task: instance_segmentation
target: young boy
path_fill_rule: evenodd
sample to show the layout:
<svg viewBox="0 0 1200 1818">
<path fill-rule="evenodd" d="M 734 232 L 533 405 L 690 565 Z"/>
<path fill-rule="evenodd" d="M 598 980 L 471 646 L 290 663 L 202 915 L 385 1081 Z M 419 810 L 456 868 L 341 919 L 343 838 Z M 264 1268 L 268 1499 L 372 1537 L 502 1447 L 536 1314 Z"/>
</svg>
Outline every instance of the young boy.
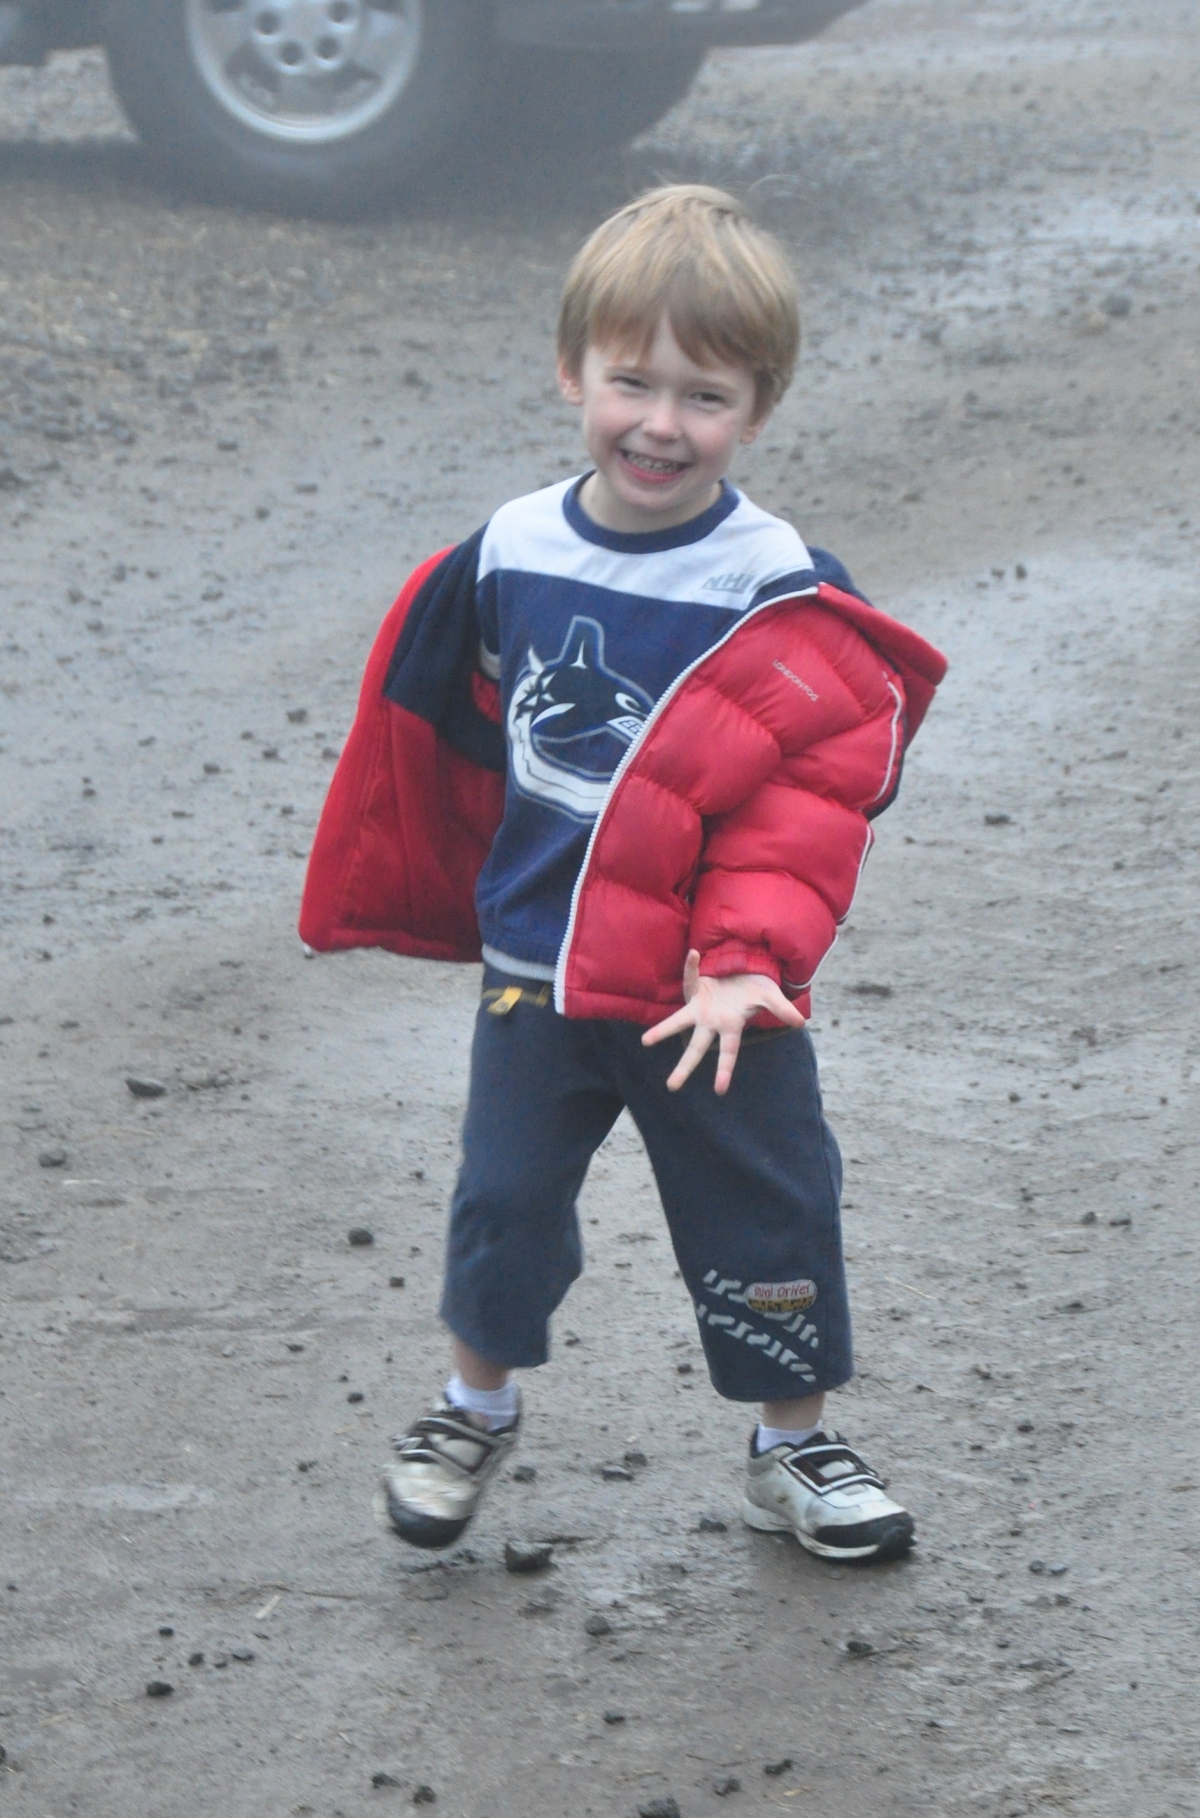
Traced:
<svg viewBox="0 0 1200 1818">
<path fill-rule="evenodd" d="M 739 448 L 755 441 L 791 380 L 800 342 L 795 284 L 781 249 L 720 191 L 685 185 L 649 193 L 600 226 L 567 277 L 559 331 L 559 387 L 582 417 L 588 472 L 503 507 L 483 530 L 414 574 L 379 636 L 311 859 L 300 933 L 314 949 L 374 944 L 425 957 L 485 961 L 460 1173 L 451 1211 L 443 1310 L 455 1351 L 446 1393 L 397 1443 L 380 1502 L 396 1533 L 418 1547 L 446 1547 L 460 1536 L 520 1432 L 520 1397 L 510 1372 L 546 1362 L 548 1321 L 582 1268 L 575 1204 L 591 1158 L 626 1106 L 645 1140 L 717 1393 L 763 1406 L 749 1449 L 744 1517 L 829 1559 L 895 1558 L 913 1545 L 914 1520 L 823 1418 L 824 1397 L 853 1374 L 839 1219 L 840 1157 L 823 1115 L 807 1021 L 810 981 L 848 911 L 872 837 L 869 822 L 895 797 L 904 750 L 946 669 L 937 651 L 863 600 L 840 565 L 733 489 L 725 476 Z"/>
</svg>

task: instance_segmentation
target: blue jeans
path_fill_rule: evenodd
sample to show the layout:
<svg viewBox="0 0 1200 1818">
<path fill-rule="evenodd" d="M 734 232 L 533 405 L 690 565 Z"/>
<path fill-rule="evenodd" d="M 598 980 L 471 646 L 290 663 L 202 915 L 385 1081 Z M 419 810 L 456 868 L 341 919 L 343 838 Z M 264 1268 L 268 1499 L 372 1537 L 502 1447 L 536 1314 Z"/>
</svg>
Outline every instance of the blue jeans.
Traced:
<svg viewBox="0 0 1200 1818">
<path fill-rule="evenodd" d="M 475 1032 L 461 1171 L 452 1203 L 442 1315 L 452 1332 L 486 1360 L 510 1368 L 536 1367 L 548 1357 L 548 1322 L 584 1266 L 576 1204 L 590 1160 L 627 1106 L 649 1153 L 682 1277 L 691 1296 L 713 1386 L 736 1402 L 799 1398 L 842 1385 L 854 1372 L 840 1228 L 841 1161 L 835 1140 L 823 1117 L 814 1050 L 806 1031 L 754 1032 L 745 1038 L 728 1095 L 714 1094 L 715 1048 L 678 1093 L 664 1085 L 682 1050 L 679 1040 L 644 1049 L 639 1027 L 625 1022 L 565 1019 L 555 1012 L 547 987 L 488 971 Z M 521 999 L 497 1014 L 505 988 L 520 984 Z"/>
</svg>

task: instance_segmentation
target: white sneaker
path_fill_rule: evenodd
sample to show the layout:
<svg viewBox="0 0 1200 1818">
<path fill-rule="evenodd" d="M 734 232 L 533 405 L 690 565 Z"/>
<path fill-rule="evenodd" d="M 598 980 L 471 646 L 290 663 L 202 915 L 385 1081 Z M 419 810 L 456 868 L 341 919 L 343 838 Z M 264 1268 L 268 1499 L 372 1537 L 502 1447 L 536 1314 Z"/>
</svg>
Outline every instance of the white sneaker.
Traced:
<svg viewBox="0 0 1200 1818">
<path fill-rule="evenodd" d="M 392 1441 L 398 1457 L 384 1474 L 375 1502 L 377 1516 L 410 1544 L 425 1548 L 442 1548 L 455 1543 L 474 1515 L 483 1493 L 504 1458 L 516 1444 L 520 1421 L 520 1409 L 510 1425 L 496 1431 L 489 1430 L 483 1417 L 463 1411 L 443 1399 L 416 1421 L 408 1433 Z"/>
<path fill-rule="evenodd" d="M 764 1532 L 792 1532 L 805 1549 L 825 1559 L 895 1559 L 907 1553 L 913 1545 L 915 1524 L 910 1513 L 887 1497 L 883 1480 L 835 1433 L 821 1431 L 797 1447 L 784 1442 L 760 1454 L 756 1451 L 757 1431 L 751 1439 L 743 1512 L 747 1525 Z"/>
</svg>

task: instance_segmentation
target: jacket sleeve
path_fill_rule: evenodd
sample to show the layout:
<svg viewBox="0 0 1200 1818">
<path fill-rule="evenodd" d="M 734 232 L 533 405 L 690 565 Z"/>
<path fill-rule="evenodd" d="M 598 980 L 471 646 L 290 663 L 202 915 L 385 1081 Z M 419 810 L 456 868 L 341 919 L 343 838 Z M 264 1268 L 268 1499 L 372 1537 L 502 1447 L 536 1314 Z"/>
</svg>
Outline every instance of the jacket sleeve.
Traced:
<svg viewBox="0 0 1200 1818">
<path fill-rule="evenodd" d="M 708 825 L 692 905 L 690 943 L 701 952 L 701 974 L 719 978 L 749 972 L 770 976 L 791 997 L 805 992 L 849 910 L 872 841 L 871 820 L 895 795 L 904 742 L 904 692 L 898 677 L 877 661 L 865 666 L 852 720 L 806 744 L 802 719 L 791 737 L 783 736 L 778 765 L 742 801 Z M 817 673 L 810 657 L 807 674 Z"/>
<path fill-rule="evenodd" d="M 485 532 L 481 530 L 445 555 L 423 583 L 410 608 L 390 662 L 383 691 L 386 698 L 426 721 L 459 753 L 484 768 L 503 773 L 506 767 L 505 741 L 500 722 L 499 687 L 485 648 L 478 607 L 477 583 L 480 549 Z"/>
</svg>

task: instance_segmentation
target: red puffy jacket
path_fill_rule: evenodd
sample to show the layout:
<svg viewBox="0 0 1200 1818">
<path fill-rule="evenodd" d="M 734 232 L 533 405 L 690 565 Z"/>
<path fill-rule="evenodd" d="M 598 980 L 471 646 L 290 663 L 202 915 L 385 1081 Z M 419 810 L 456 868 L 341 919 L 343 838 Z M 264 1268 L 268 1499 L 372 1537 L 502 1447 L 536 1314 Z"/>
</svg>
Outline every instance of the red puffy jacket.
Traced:
<svg viewBox="0 0 1200 1818">
<path fill-rule="evenodd" d="M 684 955 L 695 946 L 710 977 L 753 972 L 773 977 L 808 1015 L 810 982 L 848 911 L 873 837 L 869 821 L 895 797 L 904 752 L 946 670 L 945 659 L 919 635 L 837 587 L 822 582 L 806 594 L 749 612 L 670 687 L 623 758 L 590 838 L 557 968 L 556 1003 L 563 1014 L 652 1024 L 681 1004 Z M 473 889 L 503 815 L 504 777 L 463 755 L 427 721 L 387 698 L 383 690 L 409 607 L 441 560 L 439 555 L 416 571 L 385 620 L 367 665 L 358 712 L 328 795 L 311 856 L 301 912 L 300 937 L 316 951 L 373 945 L 417 957 L 469 961 L 481 957 Z M 475 703 L 492 720 L 500 719 L 496 685 L 473 676 Z"/>
</svg>

